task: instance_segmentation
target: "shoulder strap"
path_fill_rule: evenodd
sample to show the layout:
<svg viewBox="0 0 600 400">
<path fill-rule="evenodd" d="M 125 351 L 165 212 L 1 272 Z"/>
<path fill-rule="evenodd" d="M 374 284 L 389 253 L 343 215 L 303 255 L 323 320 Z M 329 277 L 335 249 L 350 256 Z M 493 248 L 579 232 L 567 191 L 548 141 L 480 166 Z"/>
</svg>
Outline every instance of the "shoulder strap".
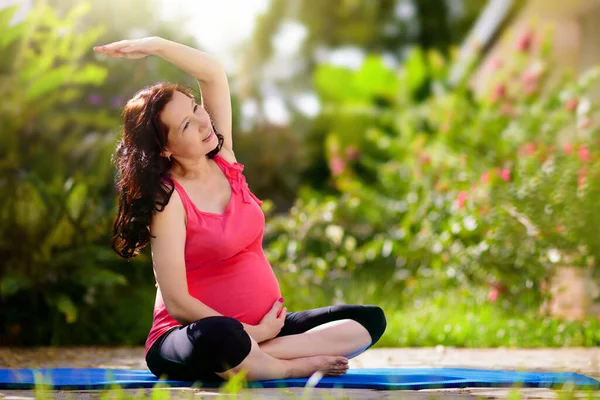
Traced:
<svg viewBox="0 0 600 400">
<path fill-rule="evenodd" d="M 189 215 L 190 208 L 191 209 L 193 209 L 193 204 L 186 191 L 185 190 L 174 178 L 170 177 L 171 180 L 173 181 L 175 190 L 177 191 L 181 200 L 182 201 L 185 212 Z"/>
</svg>

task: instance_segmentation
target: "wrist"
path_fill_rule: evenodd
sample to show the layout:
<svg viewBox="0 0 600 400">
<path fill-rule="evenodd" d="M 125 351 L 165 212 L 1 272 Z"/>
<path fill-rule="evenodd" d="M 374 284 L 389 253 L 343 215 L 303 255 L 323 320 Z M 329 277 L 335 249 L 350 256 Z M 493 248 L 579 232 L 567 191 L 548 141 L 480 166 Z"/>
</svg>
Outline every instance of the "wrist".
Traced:
<svg viewBox="0 0 600 400">
<path fill-rule="evenodd" d="M 260 325 L 253 325 L 245 324 L 243 323 L 244 328 L 249 335 L 258 343 L 262 342 L 264 339 L 263 335 L 264 335 L 262 327 Z"/>
<path fill-rule="evenodd" d="M 157 55 L 161 57 L 164 55 L 165 50 L 171 46 L 174 42 L 171 41 L 167 39 L 160 37 L 156 37 L 156 42 L 157 42 L 155 55 Z"/>
</svg>

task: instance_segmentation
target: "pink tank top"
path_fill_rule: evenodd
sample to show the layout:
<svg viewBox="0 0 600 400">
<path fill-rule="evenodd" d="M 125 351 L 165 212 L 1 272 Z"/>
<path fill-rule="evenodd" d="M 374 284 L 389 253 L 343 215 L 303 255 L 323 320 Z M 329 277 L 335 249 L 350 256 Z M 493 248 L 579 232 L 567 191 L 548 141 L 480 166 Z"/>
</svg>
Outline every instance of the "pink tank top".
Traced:
<svg viewBox="0 0 600 400">
<path fill-rule="evenodd" d="M 201 211 L 196 208 L 181 185 L 173 179 L 187 216 L 185 255 L 186 274 L 189 294 L 223 315 L 231 317 L 249 325 L 257 325 L 281 294 L 277 279 L 263 251 L 262 244 L 265 221 L 264 215 L 260 207 L 262 203 L 249 189 L 243 174 L 244 165 L 236 162 L 232 164 L 216 154 L 214 160 L 225 174 L 231 186 L 232 191 L 230 200 L 223 214 L 219 214 Z M 171 317 L 165 307 L 160 290 L 157 286 L 152 326 L 146 342 L 146 353 L 159 337 L 173 327 L 182 325 Z"/>
</svg>

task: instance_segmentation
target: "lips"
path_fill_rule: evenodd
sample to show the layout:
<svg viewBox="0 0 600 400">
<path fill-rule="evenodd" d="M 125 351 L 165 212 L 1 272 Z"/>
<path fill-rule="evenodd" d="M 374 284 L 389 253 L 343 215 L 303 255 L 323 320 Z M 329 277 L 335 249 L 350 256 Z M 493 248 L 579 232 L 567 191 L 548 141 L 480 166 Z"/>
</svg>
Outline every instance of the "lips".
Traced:
<svg viewBox="0 0 600 400">
<path fill-rule="evenodd" d="M 212 129 L 211 128 L 210 132 L 207 137 L 202 140 L 204 142 L 205 142 L 211 139 L 214 133 Z"/>
</svg>

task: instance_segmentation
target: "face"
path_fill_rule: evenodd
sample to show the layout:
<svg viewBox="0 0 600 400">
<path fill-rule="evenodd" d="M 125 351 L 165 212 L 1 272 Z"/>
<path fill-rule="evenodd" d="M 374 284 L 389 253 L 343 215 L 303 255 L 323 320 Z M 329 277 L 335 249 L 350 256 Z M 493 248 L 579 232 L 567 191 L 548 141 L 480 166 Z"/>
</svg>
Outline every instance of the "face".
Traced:
<svg viewBox="0 0 600 400">
<path fill-rule="evenodd" d="M 176 158 L 188 158 L 192 159 L 204 156 L 216 148 L 218 144 L 218 140 L 212 128 L 210 118 L 208 114 L 202 106 L 196 103 L 194 99 L 178 91 L 175 91 L 171 100 L 166 104 L 161 115 L 162 122 L 169 128 L 168 137 L 168 142 L 165 149 L 166 155 L 170 154 Z"/>
</svg>

